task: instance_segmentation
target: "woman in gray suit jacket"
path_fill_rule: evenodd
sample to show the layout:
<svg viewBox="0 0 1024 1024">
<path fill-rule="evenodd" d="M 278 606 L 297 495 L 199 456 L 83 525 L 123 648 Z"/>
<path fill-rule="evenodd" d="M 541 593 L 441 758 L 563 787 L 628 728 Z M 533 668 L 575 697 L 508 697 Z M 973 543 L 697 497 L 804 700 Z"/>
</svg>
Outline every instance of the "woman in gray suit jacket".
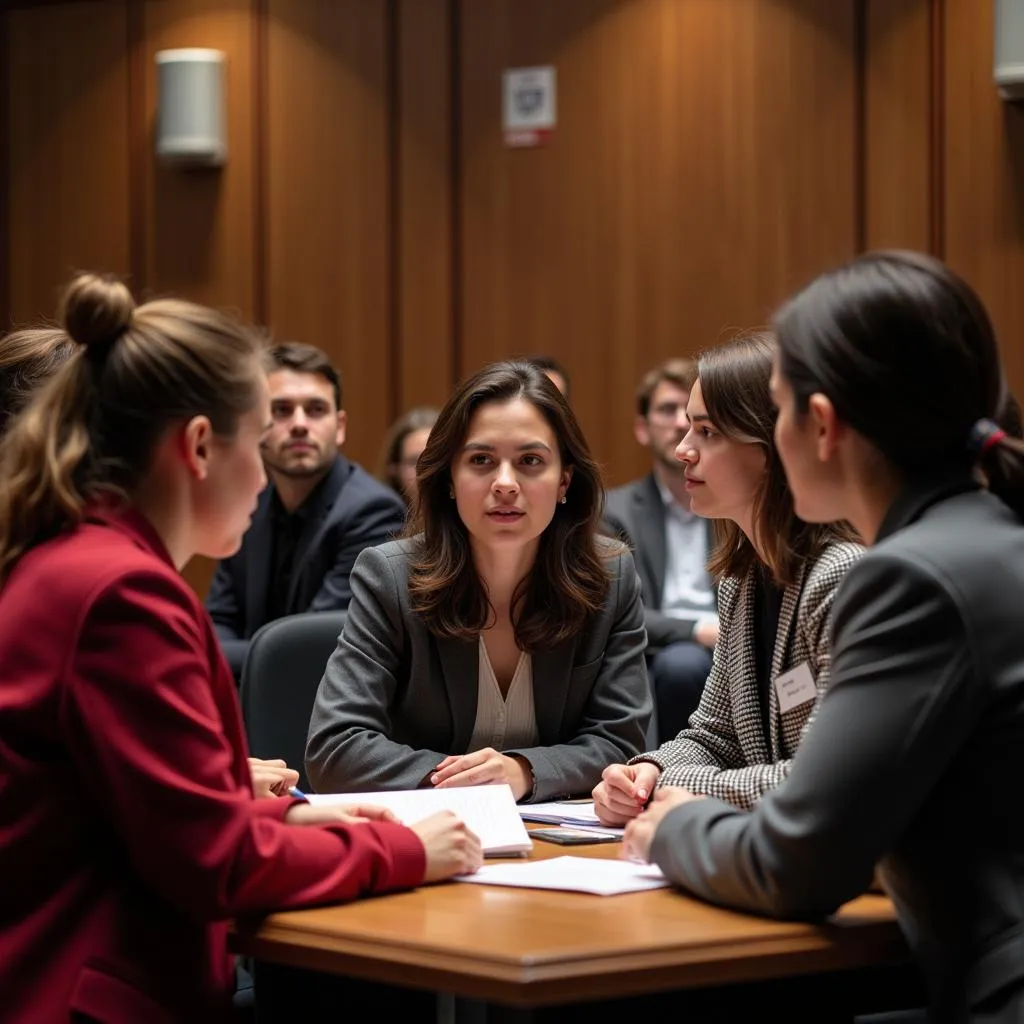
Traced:
<svg viewBox="0 0 1024 1024">
<path fill-rule="evenodd" d="M 981 302 L 967 284 L 931 257 L 879 252 L 861 257 L 814 282 L 776 316 L 781 351 L 772 387 L 779 406 L 777 441 L 801 516 L 814 523 L 849 518 L 872 546 L 841 585 L 834 607 L 833 681 L 786 781 L 748 814 L 682 790 L 666 790 L 627 831 L 628 853 L 655 861 L 678 885 L 719 904 L 779 916 L 804 918 L 827 914 L 866 888 L 876 864 L 929 986 L 932 1021 L 1018 1022 L 1024 1019 L 1024 823 L 1019 792 L 1024 766 L 1024 529 L 1024 446 L 996 426 L 1009 398 L 994 333 Z"/>
<path fill-rule="evenodd" d="M 645 637 L 638 578 L 629 552 L 598 534 L 603 493 L 599 473 L 570 407 L 545 374 L 526 363 L 510 362 L 489 365 L 462 384 L 441 412 L 417 467 L 419 499 L 409 537 L 362 552 L 351 575 L 353 597 L 342 636 L 324 674 L 312 716 L 305 763 L 316 790 L 337 792 L 509 783 L 517 800 L 544 800 L 590 792 L 605 764 L 640 752 L 651 709 L 644 659 Z"/>
<path fill-rule="evenodd" d="M 863 551 L 848 526 L 810 526 L 798 519 L 772 437 L 776 416 L 768 385 L 777 344 L 768 334 L 749 332 L 702 355 L 687 407 L 690 428 L 675 453 L 685 466 L 693 512 L 716 520 L 717 541 L 709 566 L 719 585 L 719 635 L 708 680 L 687 728 L 655 750 L 607 768 L 594 792 L 595 808 L 603 822 L 618 826 L 639 815 L 657 786 L 682 786 L 747 809 L 785 777 L 794 754 L 829 682 L 829 628 L 833 597 L 845 573 Z"/>
</svg>

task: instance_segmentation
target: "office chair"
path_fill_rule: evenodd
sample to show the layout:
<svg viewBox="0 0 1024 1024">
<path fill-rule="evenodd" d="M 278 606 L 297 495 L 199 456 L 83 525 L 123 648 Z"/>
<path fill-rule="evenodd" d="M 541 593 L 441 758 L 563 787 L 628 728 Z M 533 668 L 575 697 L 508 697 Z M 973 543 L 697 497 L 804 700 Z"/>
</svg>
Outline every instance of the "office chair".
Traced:
<svg viewBox="0 0 1024 1024">
<path fill-rule="evenodd" d="M 312 708 L 326 664 L 334 650 L 345 621 L 345 612 L 335 611 L 292 615 L 267 623 L 252 638 L 244 665 L 240 687 L 240 698 L 251 754 L 263 758 L 281 758 L 300 773 L 299 788 L 309 787 L 304 768 L 304 755 Z"/>
</svg>

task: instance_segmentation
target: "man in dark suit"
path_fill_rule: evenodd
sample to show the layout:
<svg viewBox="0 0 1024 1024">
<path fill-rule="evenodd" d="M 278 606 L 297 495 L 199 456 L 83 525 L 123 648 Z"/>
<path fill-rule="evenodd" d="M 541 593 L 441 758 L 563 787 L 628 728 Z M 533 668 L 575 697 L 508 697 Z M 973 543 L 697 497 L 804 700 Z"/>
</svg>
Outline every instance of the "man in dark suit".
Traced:
<svg viewBox="0 0 1024 1024">
<path fill-rule="evenodd" d="M 650 475 L 608 493 L 605 514 L 606 526 L 633 548 L 642 587 L 648 643 L 649 674 L 654 695 L 658 743 L 676 737 L 696 708 L 711 666 L 711 653 L 719 635 L 714 589 L 705 567 L 713 545 L 712 523 L 692 514 L 681 465 L 674 453 L 690 427 L 685 408 L 696 376 L 696 364 L 689 360 L 673 359 L 648 372 L 638 388 L 635 433 L 638 442 L 651 450 L 654 461 Z"/>
<path fill-rule="evenodd" d="M 269 479 L 239 553 L 219 564 L 206 603 L 229 663 L 239 679 L 251 636 L 265 623 L 285 615 L 308 611 L 345 610 L 351 598 L 349 576 L 359 552 L 389 539 L 402 528 L 405 510 L 398 496 L 340 453 L 347 429 L 339 376 L 324 353 L 313 346 L 291 343 L 272 347 L 269 377 L 272 423 L 263 442 L 263 457 Z"/>
</svg>

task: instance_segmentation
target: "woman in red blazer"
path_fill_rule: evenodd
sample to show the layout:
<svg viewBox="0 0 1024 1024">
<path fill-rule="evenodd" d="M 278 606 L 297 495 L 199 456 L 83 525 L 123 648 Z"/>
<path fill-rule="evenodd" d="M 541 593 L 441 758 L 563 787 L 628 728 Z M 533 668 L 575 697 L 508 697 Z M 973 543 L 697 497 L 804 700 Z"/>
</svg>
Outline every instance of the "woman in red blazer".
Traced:
<svg viewBox="0 0 1024 1024">
<path fill-rule="evenodd" d="M 265 480 L 258 445 L 270 413 L 258 342 L 241 325 L 209 309 L 169 299 L 135 307 L 124 285 L 86 274 L 71 283 L 63 307 L 68 334 L 83 347 L 47 384 L 0 444 L 0 746 L 0 876 L 6 878 L 0 916 L 0 986 L 3 1020 L 35 1024 L 76 1019 L 122 1022 L 224 1019 L 229 1014 L 233 972 L 226 946 L 227 919 L 238 914 L 341 900 L 444 878 L 480 865 L 480 843 L 452 816 L 437 816 L 410 830 L 372 807 L 351 816 L 288 799 L 254 800 L 233 680 L 202 605 L 177 572 L 194 554 L 222 559 L 237 549 Z"/>
</svg>

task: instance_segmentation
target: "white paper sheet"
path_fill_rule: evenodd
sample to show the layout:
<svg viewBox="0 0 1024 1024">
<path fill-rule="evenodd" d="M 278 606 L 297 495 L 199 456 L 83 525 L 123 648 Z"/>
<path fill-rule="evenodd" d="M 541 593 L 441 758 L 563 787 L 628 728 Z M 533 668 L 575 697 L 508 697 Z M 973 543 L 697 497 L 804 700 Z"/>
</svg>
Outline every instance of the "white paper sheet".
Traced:
<svg viewBox="0 0 1024 1024">
<path fill-rule="evenodd" d="M 345 794 L 310 794 L 307 798 L 311 804 L 341 806 L 353 804 L 372 804 L 390 809 L 404 824 L 412 825 L 438 811 L 450 810 L 457 814 L 480 839 L 486 856 L 514 855 L 529 852 L 533 846 L 520 815 L 511 789 L 507 784 L 445 789 L 425 789 Z"/>
<path fill-rule="evenodd" d="M 593 800 L 586 803 L 557 802 L 551 802 L 523 805 L 519 807 L 519 815 L 526 821 L 550 824 L 583 825 L 599 825 L 599 819 L 594 809 Z"/>
<path fill-rule="evenodd" d="M 602 826 L 586 824 L 578 825 L 566 825 L 558 826 L 581 832 L 586 832 L 594 834 L 598 836 L 612 836 L 620 838 L 624 837 L 625 827 Z"/>
<path fill-rule="evenodd" d="M 670 884 L 658 867 L 617 860 L 564 856 L 520 864 L 485 865 L 476 874 L 459 876 L 455 880 L 461 882 L 570 891 L 602 895 L 614 895 L 666 887 Z"/>
</svg>

